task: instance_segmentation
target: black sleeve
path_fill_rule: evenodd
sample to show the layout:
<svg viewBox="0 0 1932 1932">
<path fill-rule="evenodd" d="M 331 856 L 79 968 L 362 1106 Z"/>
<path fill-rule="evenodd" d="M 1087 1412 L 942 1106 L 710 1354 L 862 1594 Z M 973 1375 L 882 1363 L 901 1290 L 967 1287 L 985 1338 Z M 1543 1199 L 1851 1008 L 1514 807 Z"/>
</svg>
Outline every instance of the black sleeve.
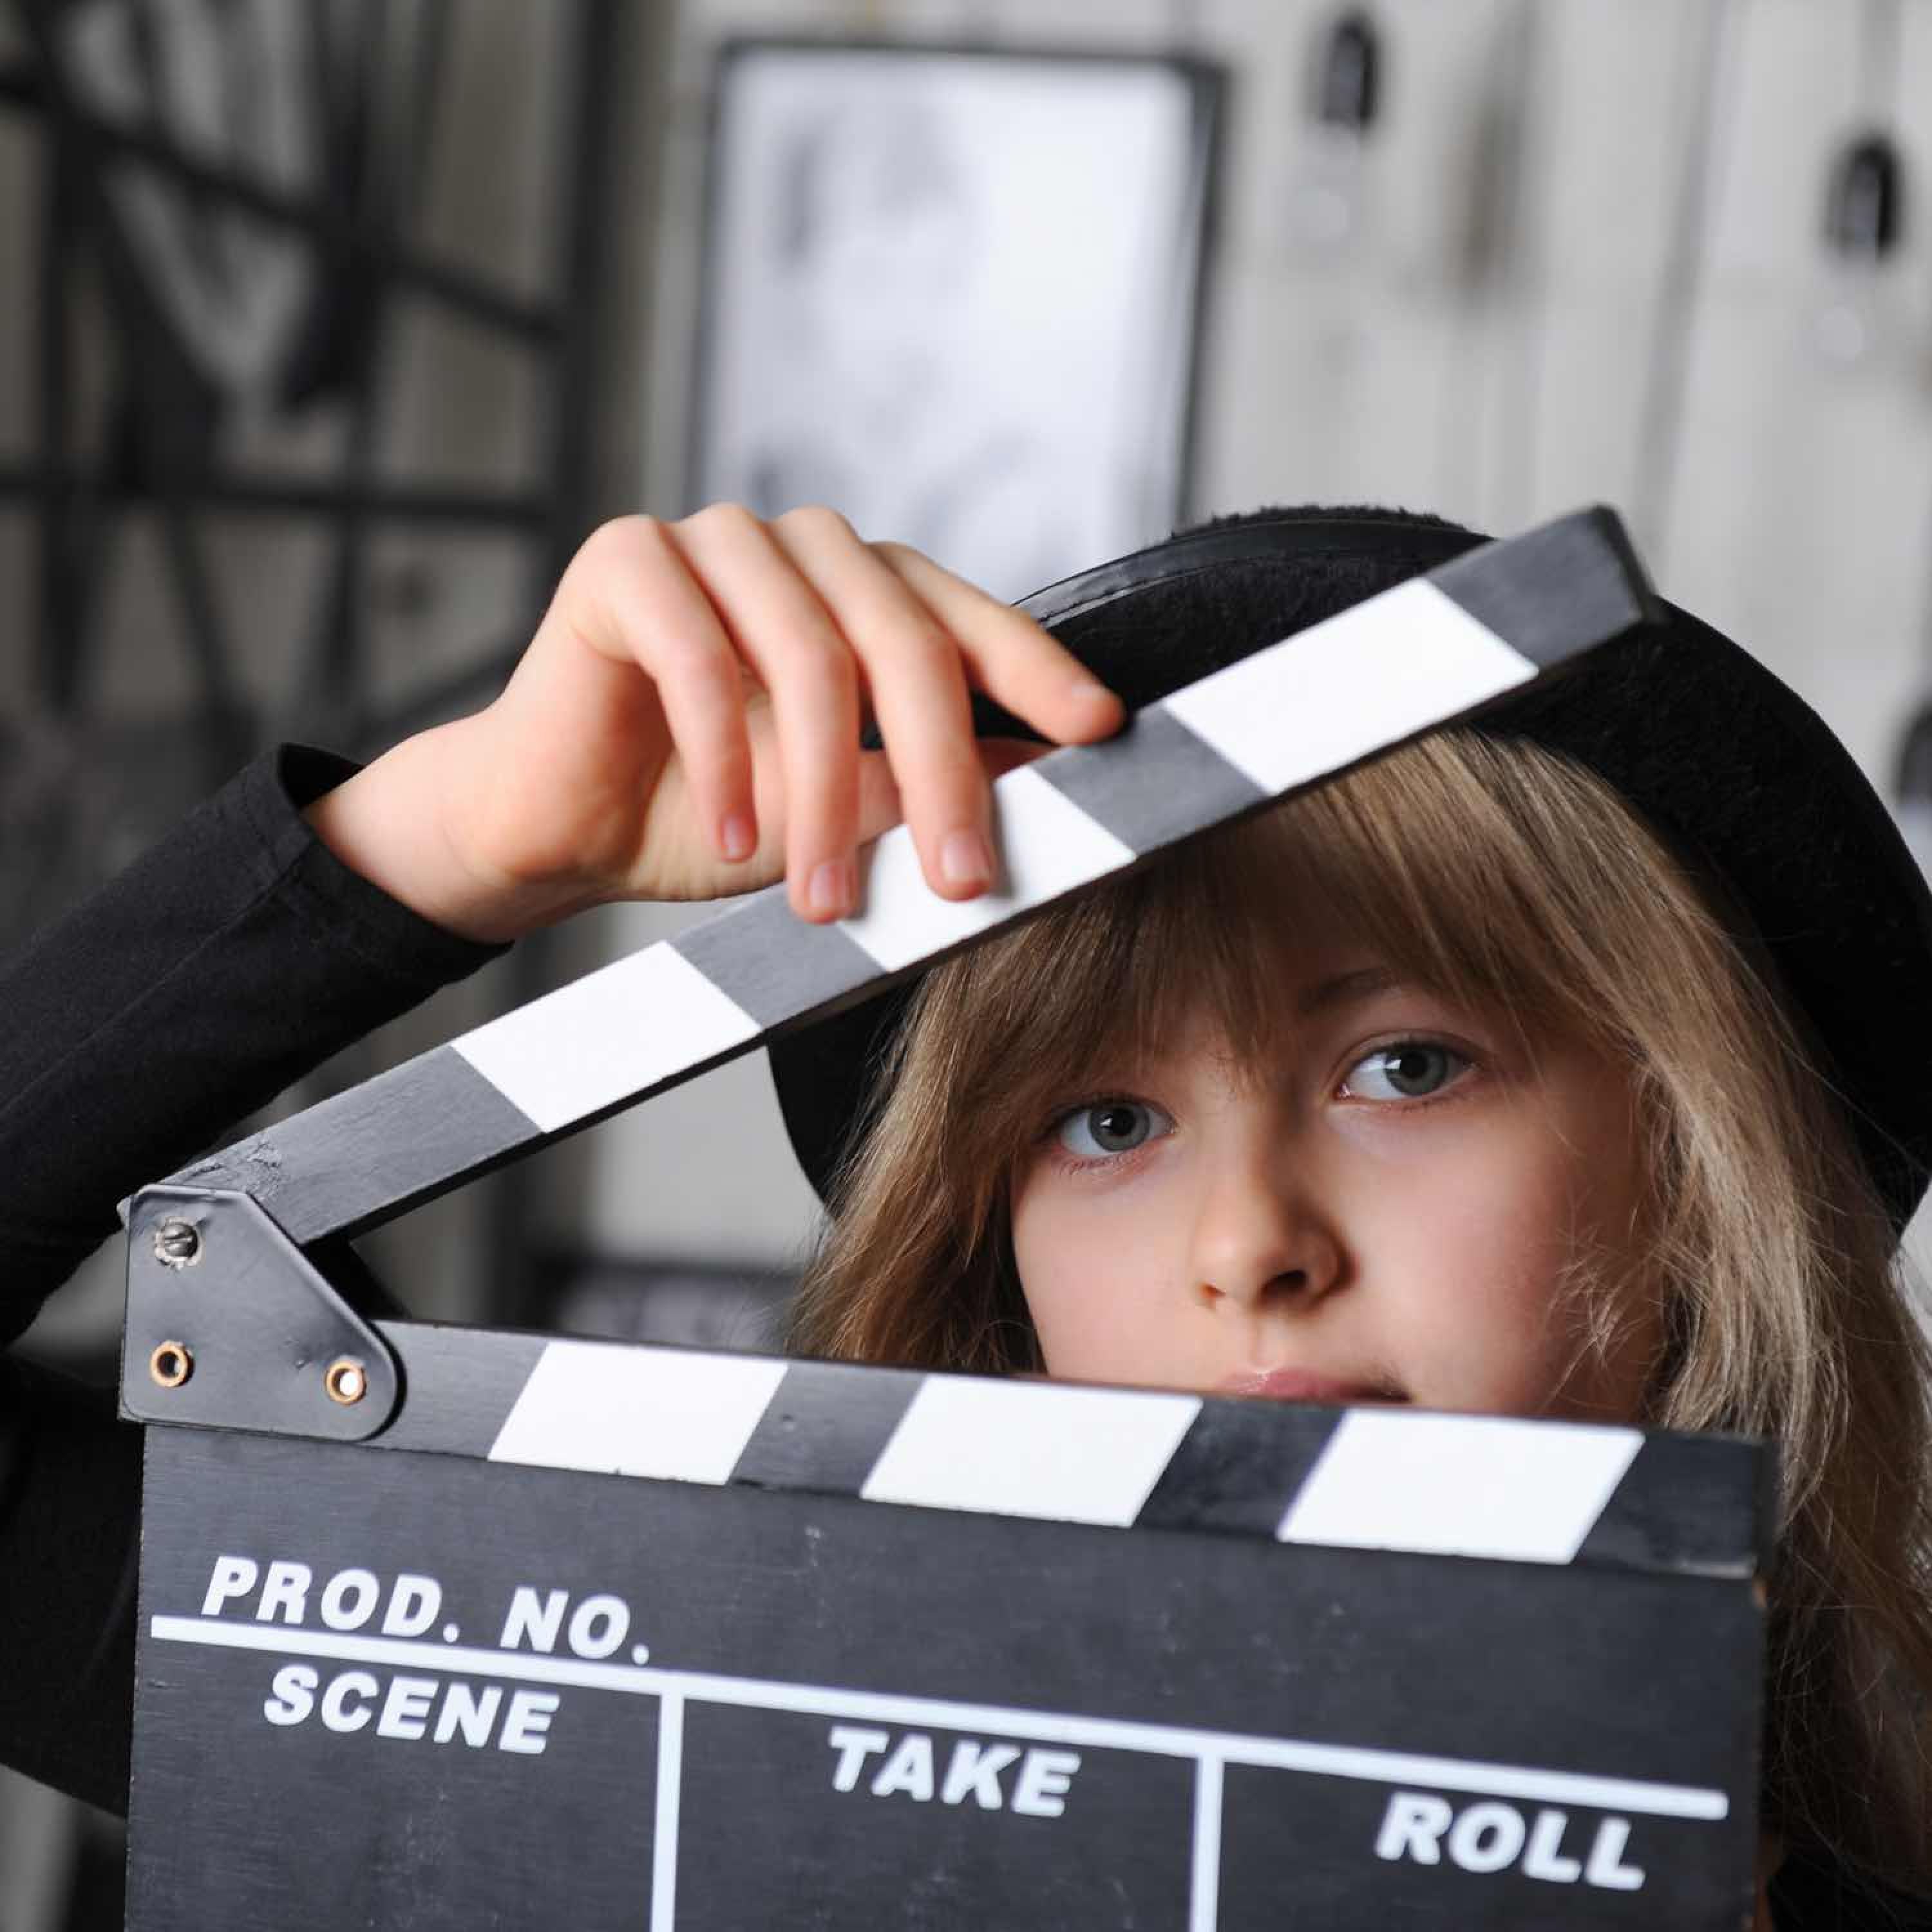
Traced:
<svg viewBox="0 0 1932 1932">
<path fill-rule="evenodd" d="M 44 1300 L 118 1225 L 118 1201 L 177 1168 L 316 1064 L 495 954 L 429 925 L 344 866 L 314 837 L 299 809 L 355 770 L 326 754 L 288 747 L 258 760 L 111 885 L 0 968 L 0 1192 L 8 1236 L 0 1280 L 0 1344 L 24 1332 Z M 140 1432 L 115 1421 L 112 1396 L 0 1358 L 0 1761 L 110 1809 L 125 1809 Z"/>
</svg>

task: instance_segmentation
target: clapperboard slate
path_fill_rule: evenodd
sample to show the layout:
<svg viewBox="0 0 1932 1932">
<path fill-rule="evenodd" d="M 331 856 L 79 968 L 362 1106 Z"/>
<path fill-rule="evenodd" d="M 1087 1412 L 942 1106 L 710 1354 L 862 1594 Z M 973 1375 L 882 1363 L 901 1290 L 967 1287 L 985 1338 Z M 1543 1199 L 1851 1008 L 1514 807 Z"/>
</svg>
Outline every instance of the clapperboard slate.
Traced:
<svg viewBox="0 0 1932 1932">
<path fill-rule="evenodd" d="M 1613 518 L 1597 511 L 1484 549 L 1173 696 L 1108 746 L 1059 752 L 999 782 L 1005 896 L 957 907 L 924 893 L 902 832 L 874 850 L 865 914 L 838 928 L 794 925 L 775 890 L 146 1190 L 132 1202 L 123 1411 L 148 1428 L 128 1922 L 139 1932 L 205 1928 L 1124 1928 L 1739 1927 L 1751 1900 L 1766 1481 L 1763 1453 L 1742 1441 L 1376 1408 L 1336 1410 L 700 1352 L 364 1318 L 344 1242 L 428 1196 L 744 1050 L 1148 854 L 1490 702 L 1640 622 L 1648 594 Z"/>
</svg>

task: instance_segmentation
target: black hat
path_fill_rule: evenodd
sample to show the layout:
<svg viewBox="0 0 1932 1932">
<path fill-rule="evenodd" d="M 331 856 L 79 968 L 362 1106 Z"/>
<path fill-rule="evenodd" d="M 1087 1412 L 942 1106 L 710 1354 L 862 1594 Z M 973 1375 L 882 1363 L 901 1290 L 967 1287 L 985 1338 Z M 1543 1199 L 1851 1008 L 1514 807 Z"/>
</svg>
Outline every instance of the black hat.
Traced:
<svg viewBox="0 0 1932 1932">
<path fill-rule="evenodd" d="M 1744 651 L 1689 614 L 1665 603 L 1662 622 L 1486 712 L 1476 728 L 1490 736 L 1526 738 L 1568 754 L 1604 778 L 1685 857 L 1719 880 L 1748 916 L 1815 1040 L 1896 1231 L 1910 1219 L 1932 1172 L 1932 1070 L 1916 1046 L 1932 984 L 1932 895 L 1882 802 L 1837 738 L 1803 700 Z M 1473 548 L 1486 538 L 1431 518 L 1372 509 L 1270 511 L 1207 526 L 1051 586 L 1021 604 L 1136 710 L 1214 670 Z M 904 986 L 772 1046 L 773 1070 L 788 1130 L 806 1174 L 825 1197 L 911 991 Z M 976 706 L 982 734 L 1035 736 L 994 706 Z"/>
</svg>

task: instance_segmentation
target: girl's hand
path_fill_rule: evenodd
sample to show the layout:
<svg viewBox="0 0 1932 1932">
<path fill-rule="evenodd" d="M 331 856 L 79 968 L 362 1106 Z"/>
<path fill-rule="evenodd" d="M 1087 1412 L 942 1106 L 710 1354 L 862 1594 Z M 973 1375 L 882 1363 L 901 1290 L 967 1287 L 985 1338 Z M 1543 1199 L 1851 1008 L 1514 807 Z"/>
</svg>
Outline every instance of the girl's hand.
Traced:
<svg viewBox="0 0 1932 1932">
<path fill-rule="evenodd" d="M 482 712 L 407 740 L 308 809 L 320 836 L 348 863 L 429 918 L 476 939 L 512 938 L 588 905 L 620 898 L 693 899 L 746 891 L 783 876 L 799 916 L 822 922 L 857 909 L 856 848 L 904 816 L 932 890 L 948 899 L 971 898 L 993 883 L 988 778 L 1038 748 L 972 738 L 968 693 L 983 691 L 1053 741 L 1085 742 L 1119 728 L 1120 703 L 1034 622 L 902 545 L 865 543 L 835 512 L 800 508 L 766 524 L 738 506 L 717 505 L 675 524 L 627 517 L 595 532 L 566 569 L 538 633 L 502 694 Z M 859 748 L 864 718 L 878 724 L 884 750 Z"/>
</svg>

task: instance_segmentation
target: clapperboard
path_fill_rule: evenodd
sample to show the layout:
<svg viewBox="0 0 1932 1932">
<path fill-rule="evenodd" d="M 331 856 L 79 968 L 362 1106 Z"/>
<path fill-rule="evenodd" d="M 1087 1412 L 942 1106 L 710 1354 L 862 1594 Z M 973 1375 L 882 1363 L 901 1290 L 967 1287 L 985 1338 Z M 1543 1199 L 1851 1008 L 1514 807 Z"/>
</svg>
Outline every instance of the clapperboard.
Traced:
<svg viewBox="0 0 1932 1932">
<path fill-rule="evenodd" d="M 1750 1900 L 1766 1513 L 1763 1453 L 1742 1441 L 1377 1408 L 1339 1410 L 644 1347 L 364 1317 L 345 1241 L 414 1202 L 821 1015 L 1096 878 L 1550 675 L 1642 620 L 1647 594 L 1613 517 L 1598 511 L 1473 553 L 1171 696 L 1108 746 L 1060 751 L 998 782 L 1004 892 L 962 906 L 926 894 L 902 831 L 874 850 L 863 914 L 836 928 L 796 923 L 774 888 L 197 1165 L 132 1202 L 123 1411 L 148 1425 L 128 1921 L 132 1928 L 554 1926 L 705 1932 L 755 1928 L 1736 1927 Z"/>
</svg>

